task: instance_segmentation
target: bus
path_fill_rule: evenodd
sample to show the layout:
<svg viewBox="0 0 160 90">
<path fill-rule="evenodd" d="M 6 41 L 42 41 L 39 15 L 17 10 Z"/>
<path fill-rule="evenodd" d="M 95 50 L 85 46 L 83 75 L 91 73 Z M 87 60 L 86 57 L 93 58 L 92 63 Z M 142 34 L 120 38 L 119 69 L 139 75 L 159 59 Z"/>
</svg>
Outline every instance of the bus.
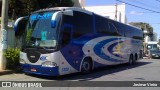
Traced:
<svg viewBox="0 0 160 90">
<path fill-rule="evenodd" d="M 17 19 L 14 26 L 15 34 L 23 37 L 22 42 L 20 56 L 20 64 L 22 68 L 25 73 L 52 76 L 56 76 L 80 72 L 84 74 L 91 72 L 95 68 L 103 67 L 111 65 L 116 65 L 120 64 L 125 63 L 133 64 L 134 63 L 142 58 L 143 40 L 143 35 L 142 30 L 135 27 L 118 22 L 114 20 L 109 19 L 86 10 L 74 7 L 56 7 L 54 8 L 44 9 L 36 11 L 25 17 L 21 17 Z"/>
</svg>

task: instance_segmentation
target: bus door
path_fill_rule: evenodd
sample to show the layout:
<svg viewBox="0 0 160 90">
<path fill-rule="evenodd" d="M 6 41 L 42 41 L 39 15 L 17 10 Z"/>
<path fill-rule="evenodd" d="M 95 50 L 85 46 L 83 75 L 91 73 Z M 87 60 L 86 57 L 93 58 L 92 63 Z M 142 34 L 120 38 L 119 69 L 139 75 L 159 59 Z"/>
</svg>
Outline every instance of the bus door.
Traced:
<svg viewBox="0 0 160 90">
<path fill-rule="evenodd" d="M 61 36 L 62 36 L 60 40 L 61 42 L 61 52 L 63 56 L 60 57 L 60 64 L 59 69 L 60 75 L 68 74 L 71 73 L 71 69 L 72 67 L 68 64 L 72 64 L 74 62 L 70 59 L 72 59 L 71 54 L 70 56 L 72 47 L 71 43 L 73 31 L 73 25 L 69 24 L 63 24 L 62 29 L 62 31 Z"/>
<path fill-rule="evenodd" d="M 72 38 L 73 30 L 73 26 L 69 24 L 64 24 L 62 28 L 62 36 L 61 41 L 62 39 L 61 43 L 62 42 L 61 46 L 62 48 L 66 46 L 68 44 L 69 44 Z"/>
<path fill-rule="evenodd" d="M 16 39 L 19 41 L 17 42 L 19 47 L 20 46 L 23 44 L 22 39 L 24 38 L 25 30 L 27 25 L 28 19 L 29 21 L 29 16 L 24 16 L 26 17 L 21 17 L 16 20 L 14 24 L 14 29 L 16 38 L 17 37 L 19 37 L 19 39 Z M 26 56 L 25 58 L 23 54 L 21 54 L 20 57 L 20 63 L 22 59 L 23 60 L 27 63 L 28 63 L 28 59 L 27 61 Z"/>
</svg>

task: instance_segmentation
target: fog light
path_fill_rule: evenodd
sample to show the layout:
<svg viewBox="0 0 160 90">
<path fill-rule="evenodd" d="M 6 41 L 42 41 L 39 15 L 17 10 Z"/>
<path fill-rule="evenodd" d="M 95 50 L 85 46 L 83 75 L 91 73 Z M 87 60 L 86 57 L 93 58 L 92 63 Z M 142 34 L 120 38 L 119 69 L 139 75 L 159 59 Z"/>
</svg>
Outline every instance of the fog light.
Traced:
<svg viewBox="0 0 160 90">
<path fill-rule="evenodd" d="M 56 67 L 58 65 L 54 62 L 48 61 L 44 62 L 42 64 L 43 67 Z"/>
</svg>

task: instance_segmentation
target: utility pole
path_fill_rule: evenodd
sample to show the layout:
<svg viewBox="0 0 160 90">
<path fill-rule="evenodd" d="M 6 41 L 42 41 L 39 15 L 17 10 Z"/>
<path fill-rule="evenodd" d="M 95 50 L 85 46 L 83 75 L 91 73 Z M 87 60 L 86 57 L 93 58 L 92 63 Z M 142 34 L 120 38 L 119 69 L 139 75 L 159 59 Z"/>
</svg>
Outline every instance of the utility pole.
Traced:
<svg viewBox="0 0 160 90">
<path fill-rule="evenodd" d="M 2 10 L 1 19 L 1 23 L 0 38 L 0 70 L 2 70 L 6 69 L 6 60 L 4 56 L 4 52 L 6 51 L 7 47 L 7 33 L 8 19 L 8 0 L 2 0 Z"/>
<path fill-rule="evenodd" d="M 118 6 L 116 2 L 115 9 L 115 19 L 117 22 L 117 10 L 118 12 L 117 8 Z"/>
</svg>

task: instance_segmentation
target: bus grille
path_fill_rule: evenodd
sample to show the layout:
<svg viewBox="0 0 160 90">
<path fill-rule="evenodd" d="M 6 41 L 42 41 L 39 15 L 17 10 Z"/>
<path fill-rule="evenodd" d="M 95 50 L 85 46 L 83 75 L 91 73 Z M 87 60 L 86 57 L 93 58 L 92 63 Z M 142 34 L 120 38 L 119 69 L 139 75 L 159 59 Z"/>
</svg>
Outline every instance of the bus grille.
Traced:
<svg viewBox="0 0 160 90">
<path fill-rule="evenodd" d="M 36 63 L 39 59 L 40 57 L 40 53 L 38 52 L 33 51 L 31 50 L 32 51 L 28 50 L 27 52 L 27 56 L 28 60 L 32 63 Z"/>
</svg>

